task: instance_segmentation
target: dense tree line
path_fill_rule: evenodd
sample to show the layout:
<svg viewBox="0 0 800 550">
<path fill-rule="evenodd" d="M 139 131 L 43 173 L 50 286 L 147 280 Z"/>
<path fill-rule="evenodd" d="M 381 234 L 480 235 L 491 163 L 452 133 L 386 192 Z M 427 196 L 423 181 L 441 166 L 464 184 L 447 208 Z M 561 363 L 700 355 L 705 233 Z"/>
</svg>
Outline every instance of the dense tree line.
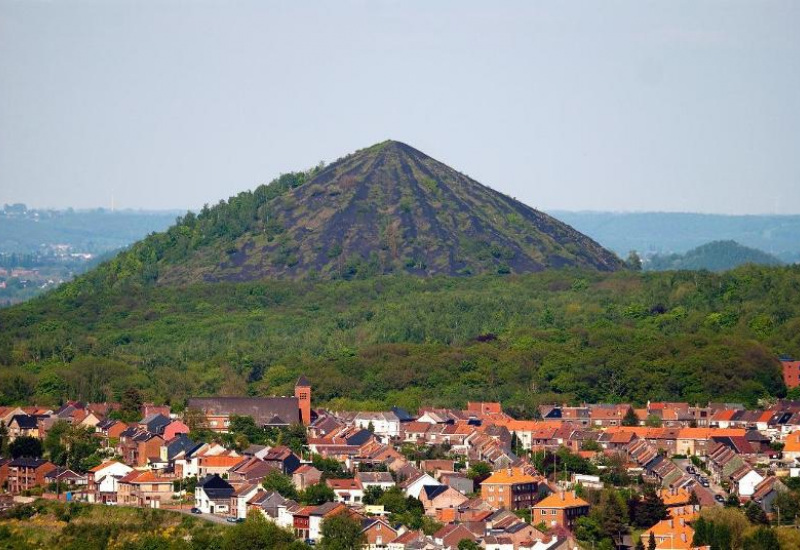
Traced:
<svg viewBox="0 0 800 550">
<path fill-rule="evenodd" d="M 486 276 L 467 278 L 388 276 L 361 281 L 228 283 L 200 284 L 177 288 L 143 285 L 85 291 L 72 283 L 48 295 L 0 313 L 0 404 L 29 403 L 57 404 L 67 399 L 120 400 L 128 387 L 137 387 L 147 400 L 167 401 L 179 408 L 187 396 L 217 394 L 290 395 L 297 376 L 304 372 L 313 381 L 315 402 L 341 407 L 372 408 L 400 405 L 414 410 L 422 404 L 461 406 L 468 400 L 496 399 L 518 416 L 532 416 L 538 403 L 555 401 L 630 401 L 639 405 L 649 400 L 732 400 L 754 405 L 761 398 L 786 395 L 777 355 L 800 355 L 800 267 L 743 267 L 727 273 L 689 272 L 599 274 L 595 272 L 565 270 L 518 276 Z"/>
</svg>

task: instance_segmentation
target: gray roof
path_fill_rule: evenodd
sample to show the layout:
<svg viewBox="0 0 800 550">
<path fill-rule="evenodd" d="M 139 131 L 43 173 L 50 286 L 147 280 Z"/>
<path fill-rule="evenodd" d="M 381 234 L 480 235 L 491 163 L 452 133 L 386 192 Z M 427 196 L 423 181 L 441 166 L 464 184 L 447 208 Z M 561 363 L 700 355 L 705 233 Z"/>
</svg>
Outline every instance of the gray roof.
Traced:
<svg viewBox="0 0 800 550">
<path fill-rule="evenodd" d="M 245 416 L 251 416 L 257 424 L 263 426 L 270 423 L 273 417 L 277 416 L 287 423 L 292 424 L 300 423 L 300 415 L 298 399 L 294 397 L 275 397 L 261 398 L 239 397 L 210 397 L 206 398 L 190 398 L 188 402 L 188 408 L 194 409 L 213 414 Z"/>
</svg>

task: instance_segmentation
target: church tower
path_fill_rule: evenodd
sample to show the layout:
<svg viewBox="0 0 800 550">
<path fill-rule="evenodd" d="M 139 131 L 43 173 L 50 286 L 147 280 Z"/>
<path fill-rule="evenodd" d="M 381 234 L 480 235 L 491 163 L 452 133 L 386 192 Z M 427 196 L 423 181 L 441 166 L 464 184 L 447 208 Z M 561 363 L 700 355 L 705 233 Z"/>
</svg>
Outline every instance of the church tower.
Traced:
<svg viewBox="0 0 800 550">
<path fill-rule="evenodd" d="M 308 426 L 311 422 L 311 385 L 307 378 L 302 374 L 295 385 L 295 396 L 298 400 L 302 424 Z"/>
</svg>

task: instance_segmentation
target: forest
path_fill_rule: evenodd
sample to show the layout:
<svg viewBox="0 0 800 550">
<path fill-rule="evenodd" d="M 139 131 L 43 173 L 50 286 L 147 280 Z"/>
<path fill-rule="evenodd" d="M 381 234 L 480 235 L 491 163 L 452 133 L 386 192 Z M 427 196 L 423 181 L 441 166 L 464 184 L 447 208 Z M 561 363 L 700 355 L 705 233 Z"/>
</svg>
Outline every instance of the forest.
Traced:
<svg viewBox="0 0 800 550">
<path fill-rule="evenodd" d="M 414 410 L 423 405 L 461 406 L 468 400 L 499 400 L 519 417 L 531 416 L 540 402 L 625 401 L 641 404 L 648 400 L 737 401 L 753 406 L 761 399 L 786 396 L 778 356 L 800 356 L 800 267 L 745 267 L 719 274 L 707 272 L 611 273 L 566 269 L 523 275 L 423 278 L 397 275 L 347 281 L 274 281 L 198 284 L 175 287 L 130 283 L 114 286 L 69 284 L 24 304 L 0 311 L 0 404 L 57 404 L 67 399 L 118 400 L 127 387 L 138 387 L 147 399 L 171 403 L 178 410 L 191 395 L 290 395 L 295 380 L 302 372 L 312 381 L 314 404 L 357 409 L 375 409 L 398 405 Z"/>
</svg>

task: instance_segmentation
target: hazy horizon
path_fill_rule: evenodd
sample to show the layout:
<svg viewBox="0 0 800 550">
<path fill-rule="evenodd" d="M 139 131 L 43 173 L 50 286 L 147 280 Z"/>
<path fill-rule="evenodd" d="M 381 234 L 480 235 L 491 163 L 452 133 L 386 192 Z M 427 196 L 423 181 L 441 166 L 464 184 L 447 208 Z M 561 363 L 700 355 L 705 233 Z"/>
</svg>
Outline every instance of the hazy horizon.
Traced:
<svg viewBox="0 0 800 550">
<path fill-rule="evenodd" d="M 64 0 L 60 2 L 0 0 L 0 127 L 0 203 L 23 203 L 36 208 L 111 208 L 112 196 L 117 209 L 194 210 L 265 183 L 283 172 L 306 169 L 389 138 L 403 141 L 489 186 L 542 211 L 667 212 L 749 215 L 800 215 L 800 36 L 800 3 L 787 1 L 704 3 L 690 2 L 513 2 L 499 6 L 475 2 L 412 2 L 347 0 L 322 4 L 306 2 L 134 1 Z"/>
</svg>

